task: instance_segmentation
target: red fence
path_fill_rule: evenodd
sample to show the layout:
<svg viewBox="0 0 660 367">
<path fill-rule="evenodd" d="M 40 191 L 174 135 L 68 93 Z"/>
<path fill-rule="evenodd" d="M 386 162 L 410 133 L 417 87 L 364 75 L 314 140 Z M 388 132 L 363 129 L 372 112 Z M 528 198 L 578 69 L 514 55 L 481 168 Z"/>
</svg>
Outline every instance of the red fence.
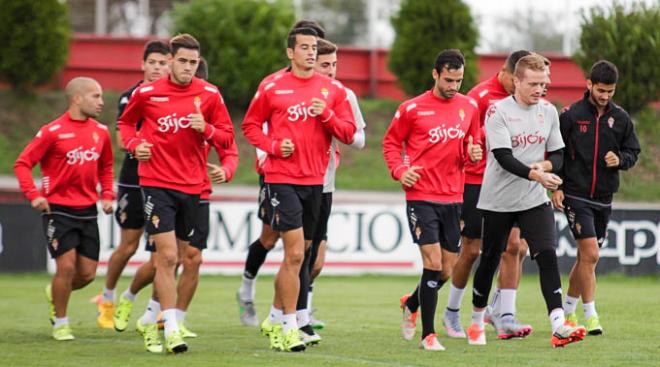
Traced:
<svg viewBox="0 0 660 367">
<path fill-rule="evenodd" d="M 97 79 L 105 89 L 118 90 L 125 90 L 141 78 L 140 64 L 145 38 L 116 38 L 77 34 L 71 44 L 68 62 L 59 79 L 60 86 L 64 86 L 69 80 L 76 76 L 85 75 Z M 382 98 L 402 99 L 406 96 L 397 85 L 397 79 L 387 68 L 388 49 L 371 49 L 348 47 L 340 47 L 339 55 L 340 63 L 337 78 L 356 92 L 358 96 L 367 95 Z M 552 83 L 548 96 L 550 100 L 565 104 L 572 102 L 580 97 L 585 87 L 584 77 L 578 66 L 569 57 L 548 55 L 552 62 Z M 505 61 L 506 55 L 496 54 L 480 55 L 479 61 L 480 81 L 488 78 L 496 73 Z M 433 60 L 429 60 L 429 71 Z"/>
</svg>

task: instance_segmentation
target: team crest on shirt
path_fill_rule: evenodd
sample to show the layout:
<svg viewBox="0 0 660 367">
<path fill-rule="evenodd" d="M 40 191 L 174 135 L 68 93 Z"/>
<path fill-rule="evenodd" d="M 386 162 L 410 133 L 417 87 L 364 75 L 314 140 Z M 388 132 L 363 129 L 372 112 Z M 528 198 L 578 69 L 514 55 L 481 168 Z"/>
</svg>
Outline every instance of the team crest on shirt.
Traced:
<svg viewBox="0 0 660 367">
<path fill-rule="evenodd" d="M 463 109 L 461 109 L 463 108 L 459 109 L 458 114 L 462 122 L 463 120 L 464 122 L 465 114 L 465 113 Z"/>
<path fill-rule="evenodd" d="M 613 128 L 614 123 L 615 121 L 613 117 L 609 117 L 607 121 L 609 127 L 612 128 Z"/>
<path fill-rule="evenodd" d="M 540 124 L 544 123 L 544 114 L 542 113 L 538 113 L 537 117 Z"/>
<path fill-rule="evenodd" d="M 321 87 L 321 94 L 323 95 L 325 99 L 327 99 L 329 92 L 327 88 L 323 87 L 322 89 Z"/>
<path fill-rule="evenodd" d="M 93 141 L 94 139 L 95 144 L 97 144 L 99 140 L 99 136 L 95 131 L 92 135 Z"/>
<path fill-rule="evenodd" d="M 157 215 L 153 215 L 151 219 L 151 221 L 155 228 L 158 228 L 160 220 L 160 219 Z"/>
</svg>

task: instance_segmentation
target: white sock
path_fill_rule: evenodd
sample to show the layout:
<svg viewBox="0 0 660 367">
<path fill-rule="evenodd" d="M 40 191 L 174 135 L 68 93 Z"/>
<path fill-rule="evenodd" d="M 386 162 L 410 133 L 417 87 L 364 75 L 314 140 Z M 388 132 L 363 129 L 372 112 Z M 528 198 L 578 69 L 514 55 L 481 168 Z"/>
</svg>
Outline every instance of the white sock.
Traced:
<svg viewBox="0 0 660 367">
<path fill-rule="evenodd" d="M 501 290 L 497 287 L 493 293 L 493 299 L 491 303 L 491 311 L 493 315 L 500 315 L 501 313 Z"/>
<path fill-rule="evenodd" d="M 282 323 L 283 311 L 275 308 L 276 307 L 272 306 L 271 307 L 269 314 L 269 322 L 272 324 L 280 324 Z"/>
<path fill-rule="evenodd" d="M 176 317 L 177 321 L 183 323 L 185 320 L 187 312 L 180 309 L 175 309 L 176 311 Z"/>
<path fill-rule="evenodd" d="M 312 305 L 313 297 L 313 287 L 311 284 L 308 292 L 308 296 L 307 309 L 310 313 L 313 309 Z"/>
<path fill-rule="evenodd" d="M 500 289 L 500 309 L 499 315 L 509 314 L 514 317 L 516 311 L 515 307 L 516 301 L 516 289 Z"/>
<path fill-rule="evenodd" d="M 480 328 L 484 328 L 484 321 L 485 309 L 481 311 L 474 311 L 473 309 L 472 316 L 472 324 L 478 324 Z"/>
<path fill-rule="evenodd" d="M 564 312 L 567 314 L 575 313 L 576 312 L 576 308 L 579 301 L 579 297 L 575 298 L 568 295 L 566 295 L 563 306 Z"/>
<path fill-rule="evenodd" d="M 561 308 L 557 308 L 553 310 L 550 312 L 549 317 L 551 324 L 552 331 L 554 332 L 565 323 L 565 319 L 564 310 Z"/>
<path fill-rule="evenodd" d="M 243 276 L 241 285 L 239 289 L 239 296 L 240 300 L 245 301 L 253 301 L 255 297 L 255 289 L 254 285 L 256 278 L 250 279 Z"/>
<path fill-rule="evenodd" d="M 157 322 L 157 317 L 161 310 L 160 303 L 150 298 L 147 308 L 142 316 L 139 321 L 143 325 L 153 324 Z"/>
<path fill-rule="evenodd" d="M 289 314 L 284 314 L 282 317 L 282 321 L 283 333 L 286 334 L 289 330 L 294 329 L 298 329 L 298 326 L 296 318 L 296 313 L 293 313 Z"/>
<path fill-rule="evenodd" d="M 301 327 L 310 324 L 310 320 L 309 313 L 308 309 L 305 309 L 301 310 L 297 310 L 296 312 L 296 316 L 297 324 Z"/>
<path fill-rule="evenodd" d="M 136 294 L 131 293 L 130 290 L 131 289 L 127 289 L 123 292 L 122 296 L 126 299 L 132 302 L 135 302 L 136 296 Z"/>
<path fill-rule="evenodd" d="M 102 296 L 102 301 L 105 302 L 113 302 L 114 304 L 115 293 L 115 289 L 109 289 L 104 286 Z"/>
<path fill-rule="evenodd" d="M 597 316 L 597 314 L 595 306 L 595 301 L 592 301 L 587 303 L 583 303 L 583 308 L 585 319 L 587 319 L 593 316 Z"/>
<path fill-rule="evenodd" d="M 177 320 L 177 316 L 176 309 L 172 308 L 163 311 L 164 329 L 164 334 L 166 338 L 174 332 L 179 331 Z"/>
<path fill-rule="evenodd" d="M 448 311 L 451 309 L 457 312 L 460 308 L 465 290 L 465 288 L 459 288 L 455 287 L 452 282 L 450 285 L 448 301 L 447 306 Z"/>
<path fill-rule="evenodd" d="M 57 318 L 56 316 L 53 327 L 56 328 L 60 326 L 69 324 L 69 321 L 67 316 L 61 318 Z"/>
</svg>

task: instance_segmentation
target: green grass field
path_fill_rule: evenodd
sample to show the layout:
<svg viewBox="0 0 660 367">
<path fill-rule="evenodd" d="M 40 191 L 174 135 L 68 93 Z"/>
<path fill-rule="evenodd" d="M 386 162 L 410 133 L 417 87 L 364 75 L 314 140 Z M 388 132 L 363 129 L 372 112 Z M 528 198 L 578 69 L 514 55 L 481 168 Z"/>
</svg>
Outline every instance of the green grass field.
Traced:
<svg viewBox="0 0 660 367">
<path fill-rule="evenodd" d="M 322 277 L 316 282 L 315 306 L 319 309 L 318 314 L 327 324 L 322 343 L 301 354 L 274 352 L 267 350 L 267 340 L 254 329 L 240 326 L 234 295 L 240 281 L 238 277 L 202 276 L 198 293 L 189 311 L 188 326 L 201 336 L 189 341 L 190 351 L 180 356 L 151 355 L 143 349 L 141 338 L 130 328 L 123 333 L 97 328 L 95 320 L 95 307 L 88 301 L 103 284 L 98 280 L 84 290 L 74 293 L 69 308 L 69 316 L 77 339 L 71 342 L 55 342 L 51 338 L 43 289 L 49 278 L 45 275 L 0 275 L 0 331 L 0 350 L 3 366 L 350 366 L 599 366 L 658 366 L 660 354 L 660 322 L 657 308 L 660 303 L 660 277 L 629 278 L 621 276 L 601 277 L 598 291 L 598 307 L 605 332 L 603 336 L 587 337 L 585 341 L 562 349 L 552 349 L 549 342 L 550 330 L 536 276 L 528 276 L 523 279 L 518 297 L 519 319 L 534 325 L 535 332 L 525 340 L 498 341 L 490 326 L 488 330 L 488 345 L 484 347 L 469 347 L 465 340 L 450 340 L 441 333 L 441 313 L 435 318 L 446 352 L 428 352 L 417 349 L 417 342 L 404 342 L 399 333 L 400 312 L 398 306 L 398 297 L 415 286 L 416 278 L 384 276 L 346 277 Z M 260 316 L 265 317 L 272 294 L 272 277 L 261 277 L 258 282 L 257 305 Z M 132 322 L 142 313 L 148 297 L 145 292 L 138 297 Z M 466 326 L 469 318 L 470 293 L 463 302 L 463 321 Z M 443 310 L 448 292 L 444 286 L 439 295 L 439 310 Z M 118 289 L 124 289 L 128 279 L 123 278 Z"/>
</svg>

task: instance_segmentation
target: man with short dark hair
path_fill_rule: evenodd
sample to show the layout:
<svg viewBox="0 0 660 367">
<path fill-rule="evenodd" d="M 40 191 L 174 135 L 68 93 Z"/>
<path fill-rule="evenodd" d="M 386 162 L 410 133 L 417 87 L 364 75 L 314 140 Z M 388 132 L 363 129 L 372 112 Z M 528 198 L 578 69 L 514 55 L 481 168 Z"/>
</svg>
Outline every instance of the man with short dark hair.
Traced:
<svg viewBox="0 0 660 367">
<path fill-rule="evenodd" d="M 433 326 L 437 302 L 437 292 L 450 277 L 459 252 L 460 223 L 460 206 L 463 200 L 464 164 L 465 159 L 475 162 L 482 159 L 481 138 L 477 105 L 473 99 L 459 93 L 464 73 L 464 58 L 460 50 L 450 49 L 438 53 L 432 73 L 435 82 L 432 90 L 405 102 L 399 107 L 383 139 L 383 154 L 392 178 L 401 182 L 406 193 L 407 213 L 411 235 L 421 254 L 424 269 L 419 284 L 412 295 L 401 297 L 403 316 L 401 327 L 404 339 L 412 340 L 416 330 L 416 314 L 420 307 L 423 329 L 420 347 L 426 350 L 444 350 L 438 339 Z"/>
<path fill-rule="evenodd" d="M 449 291 L 447 307 L 443 319 L 443 323 L 448 336 L 454 338 L 465 338 L 466 334 L 460 322 L 459 310 L 470 273 L 474 263 L 478 258 L 481 247 L 482 225 L 482 218 L 481 213 L 477 206 L 487 160 L 485 156 L 484 159 L 477 162 L 465 162 L 465 175 L 464 196 L 461 213 L 461 218 L 464 224 L 461 234 L 461 247 L 459 256 L 453 271 Z M 515 65 L 519 59 L 531 53 L 525 50 L 518 50 L 509 54 L 502 68 L 497 74 L 473 87 L 467 95 L 475 100 L 479 108 L 481 136 L 485 135 L 484 124 L 487 109 L 494 103 L 511 95 L 515 89 L 513 78 Z M 515 294 L 517 283 L 515 275 L 518 269 L 517 254 L 523 246 L 526 254 L 526 247 L 521 245 L 519 228 L 514 227 L 511 232 L 507 246 L 507 252 L 514 254 L 515 262 L 501 260 L 500 265 L 500 277 L 498 277 L 498 289 L 493 297 L 500 300 L 499 288 L 510 288 L 512 292 L 504 292 L 504 298 L 510 293 Z M 496 310 L 491 316 L 497 332 L 502 338 L 511 337 L 511 333 L 504 330 L 499 330 L 498 317 Z M 507 280 L 513 277 L 513 284 L 499 284 L 500 278 Z M 502 275 L 512 273 L 514 277 Z M 515 307 L 515 300 L 510 304 Z"/>
<path fill-rule="evenodd" d="M 564 167 L 559 173 L 564 181 L 560 189 L 553 194 L 552 200 L 555 207 L 564 211 L 571 231 L 577 243 L 577 258 L 569 277 L 569 287 L 564 303 L 567 320 L 576 323 L 578 319 L 575 312 L 578 301 L 582 298 L 586 329 L 590 335 L 600 335 L 603 331 L 595 305 L 595 295 L 596 281 L 595 270 L 599 257 L 599 249 L 603 244 L 607 236 L 607 227 L 612 208 L 612 200 L 619 187 L 619 171 L 629 169 L 634 166 L 641 151 L 632 120 L 625 110 L 612 102 L 618 79 L 618 71 L 615 65 L 608 61 L 602 59 L 592 66 L 583 98 L 566 108 L 560 115 L 560 127 L 563 139 L 567 146 L 564 155 Z"/>
<path fill-rule="evenodd" d="M 473 305 L 472 324 L 467 331 L 469 345 L 486 345 L 484 315 L 493 278 L 513 224 L 517 222 L 523 236 L 529 245 L 531 256 L 538 266 L 542 292 L 544 297 L 552 329 L 551 346 L 558 347 L 582 340 L 586 331 L 584 327 L 571 325 L 565 321 L 561 296 L 561 283 L 555 250 L 556 237 L 553 213 L 545 189 L 555 190 L 561 182 L 561 178 L 549 172 L 561 169 L 564 144 L 561 137 L 557 112 L 553 105 L 541 98 L 547 79 L 547 69 L 542 58 L 537 55 L 528 55 L 518 61 L 514 72 L 515 94 L 488 107 L 485 120 L 486 139 L 489 155 L 477 207 L 482 210 L 483 222 L 483 239 L 480 260 L 473 282 Z M 500 321 L 505 328 L 520 336 L 527 336 L 532 330 L 517 329 L 513 315 L 505 315 Z"/>
<path fill-rule="evenodd" d="M 55 259 L 56 269 L 52 281 L 45 289 L 50 309 L 50 320 L 53 325 L 52 336 L 57 341 L 73 340 L 74 336 L 66 315 L 68 302 L 72 291 L 83 288 L 95 279 L 100 246 L 97 219 L 97 202 L 101 197 L 103 213 L 112 214 L 113 188 L 113 161 L 112 146 L 107 127 L 94 120 L 101 112 L 103 103 L 101 86 L 92 78 L 76 77 L 68 83 L 65 90 L 69 104 L 67 112 L 52 122 L 42 127 L 34 138 L 21 153 L 15 163 L 14 168 L 21 190 L 34 208 L 42 212 L 43 227 L 50 255 Z M 41 165 L 42 179 L 42 188 L 37 190 L 32 177 L 32 169 L 37 164 Z M 96 191 L 99 183 L 101 187 L 101 195 Z"/>
<path fill-rule="evenodd" d="M 275 280 L 275 295 L 269 316 L 261 325 L 263 333 L 269 337 L 271 348 L 294 352 L 305 350 L 305 344 L 301 341 L 296 318 L 296 302 L 300 288 L 299 273 L 304 256 L 305 248 L 309 248 L 319 216 L 323 179 L 329 158 L 327 153 L 333 136 L 348 144 L 352 142 L 356 128 L 344 88 L 340 83 L 314 73 L 314 66 L 316 59 L 317 33 L 311 28 L 297 28 L 292 30 L 287 38 L 287 56 L 291 61 L 291 71 L 282 75 L 279 79 L 261 84 L 247 111 L 242 127 L 244 134 L 249 142 L 269 155 L 263 168 L 272 209 L 271 225 L 274 230 L 279 231 L 284 244 L 284 259 Z M 264 133 L 262 125 L 266 120 L 269 134 Z"/>
<path fill-rule="evenodd" d="M 234 137 L 232 123 L 218 88 L 194 76 L 199 63 L 200 46 L 195 38 L 187 34 L 182 34 L 170 39 L 171 57 L 171 76 L 142 86 L 135 91 L 118 123 L 125 147 L 140 161 L 138 172 L 145 199 L 146 232 L 156 247 L 155 260 L 156 270 L 154 283 L 163 312 L 165 327 L 166 351 L 180 354 L 188 349 L 177 323 L 175 270 L 178 257 L 177 239 L 186 244 L 194 233 L 195 217 L 206 169 L 205 142 L 227 149 L 233 143 Z M 142 123 L 139 136 L 135 128 L 140 119 Z M 151 333 L 156 325 L 149 325 Z"/>
<path fill-rule="evenodd" d="M 130 258 L 135 254 L 144 230 L 144 209 L 138 175 L 138 161 L 127 151 L 118 178 L 118 204 L 115 214 L 115 218 L 120 228 L 120 242 L 109 258 L 105 282 L 98 308 L 97 322 L 101 328 L 115 328 L 119 331 L 123 331 L 127 327 L 122 317 L 113 317 L 115 310 L 115 289 L 118 279 Z M 167 58 L 170 54 L 169 45 L 162 41 L 149 41 L 144 47 L 142 67 L 143 79 L 124 92 L 119 99 L 117 119 L 121 116 L 134 90 L 144 83 L 152 82 L 169 74 L 169 67 Z M 122 309 L 121 314 L 129 315 L 138 290 L 128 288 L 120 297 L 118 307 Z M 122 148 L 121 137 L 117 129 L 118 143 Z M 141 123 L 139 122 L 136 128 L 139 130 Z"/>
</svg>

